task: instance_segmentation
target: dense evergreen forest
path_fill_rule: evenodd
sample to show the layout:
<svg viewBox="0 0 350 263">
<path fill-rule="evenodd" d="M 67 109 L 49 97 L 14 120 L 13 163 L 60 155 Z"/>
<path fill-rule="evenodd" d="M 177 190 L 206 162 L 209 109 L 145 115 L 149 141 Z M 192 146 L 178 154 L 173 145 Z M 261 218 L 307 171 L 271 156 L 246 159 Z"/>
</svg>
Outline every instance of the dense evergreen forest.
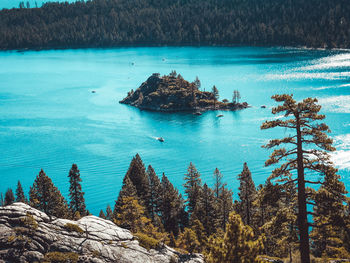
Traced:
<svg viewBox="0 0 350 263">
<path fill-rule="evenodd" d="M 182 251 L 203 253 L 206 257 L 207 262 L 219 263 L 246 262 L 268 262 L 272 258 L 283 258 L 285 262 L 329 262 L 329 259 L 350 259 L 350 202 L 344 185 L 329 159 L 328 152 L 336 150 L 332 145 L 332 139 L 327 136 L 329 129 L 325 123 L 319 123 L 326 117 L 319 113 L 321 107 L 317 103 L 317 99 L 308 98 L 298 102 L 294 100 L 293 96 L 284 94 L 271 97 L 281 104 L 271 110 L 274 115 L 283 113 L 284 117 L 264 122 L 260 129 L 280 127 L 293 131 L 287 137 L 270 140 L 264 147 L 270 149 L 277 147 L 266 162 L 266 166 L 273 165 L 274 169 L 263 185 L 255 186 L 248 164 L 244 162 L 242 172 L 236 176 L 240 184 L 238 191 L 238 199 L 233 201 L 233 191 L 227 187 L 227 180 L 217 168 L 213 171 L 213 183 L 211 187 L 201 180 L 201 174 L 191 162 L 184 177 L 184 197 L 173 185 L 164 173 L 159 177 L 150 164 L 147 168 L 138 154 L 132 158 L 129 168 L 124 177 L 122 187 L 112 207 L 108 205 L 106 209 L 101 209 L 99 216 L 133 232 L 138 239 L 141 245 L 149 249 L 154 248 L 163 243 Z M 15 195 L 10 188 L 3 197 L 1 193 L 1 205 L 9 205 L 15 201 L 28 203 L 32 206 L 52 216 L 76 219 L 89 214 L 86 208 L 81 183 L 80 171 L 74 163 L 68 174 L 70 185 L 68 203 L 42 169 L 30 188 L 28 200 L 19 181 Z M 315 182 L 315 172 L 319 174 Z"/>
<path fill-rule="evenodd" d="M 347 0 L 283 0 L 167 0 L 94 0 L 92 1 L 78 1 L 74 3 L 47 3 L 39 8 L 24 8 L 24 4 L 19 5 L 22 8 L 0 11 L 0 49 L 25 49 L 96 47 L 134 46 L 181 45 L 221 45 L 300 46 L 330 48 L 350 48 L 350 6 Z"/>
</svg>

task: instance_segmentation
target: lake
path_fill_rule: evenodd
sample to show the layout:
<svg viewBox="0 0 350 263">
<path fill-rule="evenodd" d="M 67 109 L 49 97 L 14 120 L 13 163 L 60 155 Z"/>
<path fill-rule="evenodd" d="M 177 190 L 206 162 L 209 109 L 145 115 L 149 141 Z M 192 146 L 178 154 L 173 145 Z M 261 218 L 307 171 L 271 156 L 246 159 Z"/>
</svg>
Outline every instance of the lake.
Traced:
<svg viewBox="0 0 350 263">
<path fill-rule="evenodd" d="M 87 206 L 91 213 L 97 214 L 109 204 L 113 207 L 129 164 L 134 154 L 139 153 L 146 165 L 151 164 L 159 176 L 164 172 L 175 186 L 182 192 L 183 178 L 189 164 L 193 162 L 200 172 L 204 182 L 213 185 L 213 172 L 216 167 L 223 173 L 224 179 L 237 197 L 238 182 L 237 175 L 242 171 L 243 163 L 247 162 L 256 185 L 264 183 L 272 168 L 264 168 L 264 163 L 270 152 L 260 147 L 270 138 L 279 138 L 289 133 L 285 130 L 259 130 L 263 121 L 272 118 L 271 109 L 275 104 L 270 97 L 277 93 L 293 93 L 298 100 L 308 97 L 317 97 L 323 107 L 322 111 L 327 117 L 325 121 L 331 128 L 337 151 L 332 156 L 349 191 L 350 187 L 349 171 L 350 162 L 350 53 L 346 51 L 332 51 L 279 48 L 223 47 L 156 47 L 152 48 L 131 48 L 64 50 L 16 52 L 0 52 L 0 183 L 0 191 L 5 192 L 8 187 L 16 188 L 17 180 L 21 181 L 27 194 L 41 167 L 67 198 L 69 183 L 67 176 L 72 163 L 77 163 L 81 173 Z M 130 89 L 135 89 L 153 73 L 167 74 L 173 69 L 192 82 L 197 75 L 202 83 L 201 89 L 210 90 L 214 84 L 219 89 L 220 99 L 231 99 L 233 90 L 239 90 L 243 101 L 247 101 L 252 107 L 238 112 L 207 112 L 200 116 L 184 113 L 162 113 L 142 111 L 127 105 L 118 104 Z M 166 140 L 163 144 L 155 139 L 160 136 Z M 216 114 L 224 114 L 223 118 L 217 118 Z M 260 107 L 266 104 L 266 110 Z"/>
</svg>

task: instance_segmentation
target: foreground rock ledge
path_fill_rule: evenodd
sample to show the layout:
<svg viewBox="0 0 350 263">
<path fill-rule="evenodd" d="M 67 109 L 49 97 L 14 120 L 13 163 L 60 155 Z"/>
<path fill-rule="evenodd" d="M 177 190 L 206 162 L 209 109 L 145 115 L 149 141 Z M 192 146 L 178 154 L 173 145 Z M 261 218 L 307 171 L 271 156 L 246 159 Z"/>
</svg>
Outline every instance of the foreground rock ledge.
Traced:
<svg viewBox="0 0 350 263">
<path fill-rule="evenodd" d="M 67 257 L 67 262 L 89 262 L 100 263 L 104 262 L 139 263 L 157 262 L 161 263 L 166 262 L 204 263 L 204 258 L 199 254 L 189 255 L 180 253 L 165 245 L 156 250 L 152 249 L 149 251 L 139 245 L 139 243 L 129 231 L 119 227 L 110 221 L 94 216 L 87 216 L 77 221 L 63 219 L 51 218 L 42 212 L 22 203 L 15 203 L 12 205 L 4 207 L 0 207 L 0 262 L 42 262 L 51 257 Z"/>
</svg>

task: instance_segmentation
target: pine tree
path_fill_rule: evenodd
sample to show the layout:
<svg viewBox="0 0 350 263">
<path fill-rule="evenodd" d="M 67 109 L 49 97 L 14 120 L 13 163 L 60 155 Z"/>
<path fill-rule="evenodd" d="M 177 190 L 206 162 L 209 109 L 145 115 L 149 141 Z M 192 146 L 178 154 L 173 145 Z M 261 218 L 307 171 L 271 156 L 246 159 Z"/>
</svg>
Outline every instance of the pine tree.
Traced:
<svg viewBox="0 0 350 263">
<path fill-rule="evenodd" d="M 200 252 L 200 243 L 197 238 L 196 234 L 193 230 L 189 228 L 185 228 L 184 232 L 179 235 L 178 240 L 178 247 L 179 247 L 189 252 L 190 253 L 196 252 Z"/>
<path fill-rule="evenodd" d="M 206 185 L 208 184 L 204 184 L 200 197 L 197 203 L 194 211 L 192 215 L 191 220 L 193 220 L 198 219 L 203 225 L 206 232 L 207 236 L 209 236 L 214 233 L 218 225 L 217 211 L 216 200 L 213 191 Z"/>
<path fill-rule="evenodd" d="M 124 179 L 123 180 L 123 184 L 122 188 L 119 193 L 117 200 L 116 200 L 113 212 L 114 216 L 115 217 L 118 212 L 119 212 L 120 208 L 124 205 L 123 200 L 124 197 L 131 197 L 138 198 L 136 188 L 133 184 L 128 175 L 125 175 Z"/>
<path fill-rule="evenodd" d="M 176 236 L 179 234 L 180 228 L 184 219 L 182 218 L 185 213 L 182 199 L 177 190 L 171 183 L 165 175 L 164 172 L 161 180 L 162 188 L 161 218 L 165 231 L 170 233 L 171 231 Z"/>
<path fill-rule="evenodd" d="M 106 216 L 102 209 L 101 209 L 99 213 L 99 217 L 103 219 L 106 219 Z"/>
<path fill-rule="evenodd" d="M 114 217 L 115 219 L 115 214 L 113 213 L 111 208 L 109 204 L 108 204 L 106 209 L 106 213 L 105 216 L 107 220 L 113 221 Z"/>
<path fill-rule="evenodd" d="M 238 193 L 240 200 L 240 201 L 236 203 L 236 212 L 240 214 L 244 223 L 251 226 L 252 221 L 251 220 L 253 216 L 253 207 L 252 203 L 253 203 L 256 197 L 256 193 L 255 185 L 252 179 L 251 173 L 247 165 L 247 163 L 244 163 L 242 173 L 238 175 L 238 178 L 240 182 L 239 193 Z"/>
<path fill-rule="evenodd" d="M 239 215 L 231 213 L 229 217 L 229 221 L 227 227 L 227 229 L 223 238 L 214 238 L 213 236 L 209 242 L 209 251 L 207 259 L 209 263 L 231 263 L 235 262 L 244 263 L 249 263 L 258 262 L 257 257 L 263 247 L 262 238 L 254 239 L 253 231 L 250 226 L 245 226 L 242 221 Z"/>
<path fill-rule="evenodd" d="M 147 171 L 148 176 L 149 180 L 149 200 L 147 203 L 149 204 L 149 208 L 148 212 L 153 223 L 155 223 L 156 217 L 158 217 L 160 212 L 161 198 L 162 194 L 162 190 L 161 183 L 159 178 L 156 174 L 154 170 L 151 165 L 149 165 Z"/>
<path fill-rule="evenodd" d="M 202 188 L 202 183 L 200 178 L 200 174 L 195 167 L 191 162 L 188 168 L 188 172 L 185 176 L 184 181 L 185 179 L 185 184 L 184 184 L 186 196 L 187 196 L 187 200 L 186 201 L 189 214 L 191 215 L 193 212 L 200 196 L 201 186 Z"/>
<path fill-rule="evenodd" d="M 214 108 L 216 108 L 216 102 L 218 101 L 219 97 L 219 92 L 215 85 L 212 87 L 212 93 L 214 100 Z"/>
<path fill-rule="evenodd" d="M 5 206 L 10 205 L 15 201 L 15 198 L 13 192 L 11 188 L 8 188 L 5 194 L 5 198 L 4 203 Z"/>
<path fill-rule="evenodd" d="M 340 176 L 336 174 L 336 169 L 329 169 L 326 175 L 323 183 L 316 193 L 314 199 L 315 203 L 313 215 L 313 228 L 310 235 L 312 242 L 312 246 L 313 254 L 318 257 L 337 258 L 350 258 L 350 253 L 346 251 L 342 238 L 345 234 L 346 222 L 346 208 L 344 204 L 349 200 L 346 196 L 347 192 L 343 183 L 339 180 Z"/>
<path fill-rule="evenodd" d="M 30 197 L 29 201 L 31 206 L 44 212 L 48 215 L 57 217 L 62 218 L 67 218 L 69 213 L 68 212 L 68 207 L 66 201 L 57 188 L 52 182 L 50 178 L 49 178 L 42 169 L 37 176 L 32 187 L 30 187 L 30 191 L 29 195 Z"/>
<path fill-rule="evenodd" d="M 28 203 L 28 202 L 27 198 L 26 198 L 22 187 L 20 181 L 18 181 L 16 192 L 16 202 Z"/>
<path fill-rule="evenodd" d="M 221 194 L 222 185 L 222 180 L 223 176 L 218 169 L 217 167 L 214 172 L 214 193 L 216 198 L 219 199 Z"/>
<path fill-rule="evenodd" d="M 145 206 L 148 211 L 149 207 L 149 202 L 148 204 L 150 191 L 149 188 L 149 179 L 144 165 L 138 153 L 136 155 L 132 160 L 130 164 L 129 168 L 125 176 L 129 178 L 134 186 L 135 186 L 138 199 L 141 205 Z"/>
<path fill-rule="evenodd" d="M 290 183 L 297 182 L 297 190 L 298 210 L 297 214 L 298 220 L 298 226 L 300 241 L 300 258 L 302 263 L 310 263 L 309 230 L 309 224 L 307 218 L 307 196 L 311 196 L 306 184 L 310 184 L 321 183 L 318 181 L 305 180 L 305 170 L 309 170 L 317 173 L 324 174 L 327 169 L 332 165 L 330 161 L 328 151 L 334 151 L 335 149 L 332 145 L 332 140 L 327 135 L 329 129 L 326 124 L 316 122 L 324 119 L 326 116 L 318 114 L 321 108 L 317 103 L 317 99 L 309 98 L 305 99 L 301 102 L 296 102 L 291 95 L 284 94 L 282 95 L 275 95 L 271 98 L 284 104 L 271 109 L 273 114 L 279 114 L 284 113 L 283 117 L 263 123 L 260 129 L 267 129 L 276 127 L 280 127 L 288 129 L 293 133 L 282 139 L 275 139 L 271 140 L 264 147 L 269 149 L 286 144 L 287 147 L 275 149 L 271 155 L 269 160 L 265 161 L 265 166 L 275 165 L 284 159 L 286 161 L 279 167 L 274 169 L 270 178 L 277 179 L 283 183 Z M 297 172 L 297 178 L 293 179 L 293 171 Z M 314 178 L 314 175 L 309 177 Z"/>
<path fill-rule="evenodd" d="M 72 213 L 73 214 L 77 212 L 79 212 L 82 216 L 86 215 L 86 208 L 84 196 L 80 182 L 82 181 L 80 177 L 80 172 L 76 164 L 73 164 L 70 170 L 68 175 L 70 182 L 69 194 L 70 200 L 69 207 Z"/>
<path fill-rule="evenodd" d="M 220 194 L 218 201 L 218 216 L 220 224 L 220 226 L 225 232 L 226 228 L 226 225 L 228 221 L 229 215 L 233 210 L 233 200 L 232 195 L 233 195 L 232 191 L 226 188 L 226 184 L 222 184 Z"/>
</svg>

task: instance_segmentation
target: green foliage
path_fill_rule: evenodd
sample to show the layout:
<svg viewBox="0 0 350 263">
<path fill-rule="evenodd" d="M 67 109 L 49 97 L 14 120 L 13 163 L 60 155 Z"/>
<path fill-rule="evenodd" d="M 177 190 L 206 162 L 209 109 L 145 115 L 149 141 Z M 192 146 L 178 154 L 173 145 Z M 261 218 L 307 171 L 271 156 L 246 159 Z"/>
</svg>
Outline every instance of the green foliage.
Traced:
<svg viewBox="0 0 350 263">
<path fill-rule="evenodd" d="M 64 226 L 65 229 L 70 232 L 76 232 L 80 234 L 84 233 L 84 230 L 79 227 L 78 225 L 70 223 L 66 223 Z"/>
<path fill-rule="evenodd" d="M 235 207 L 236 213 L 240 214 L 242 219 L 244 223 L 251 226 L 252 224 L 253 210 L 253 206 L 252 204 L 256 197 L 256 192 L 255 185 L 252 179 L 251 173 L 247 165 L 247 163 L 244 163 L 242 173 L 238 175 L 238 178 L 240 182 L 239 192 L 238 195 L 240 199 L 241 200 L 235 203 Z"/>
<path fill-rule="evenodd" d="M 16 192 L 16 202 L 28 203 L 28 202 L 27 198 L 26 198 L 22 187 L 20 181 L 18 181 Z"/>
<path fill-rule="evenodd" d="M 78 261 L 79 256 L 77 253 L 71 252 L 58 252 L 54 251 L 56 252 L 49 252 L 45 254 L 43 261 L 43 263 L 77 263 Z"/>
<path fill-rule="evenodd" d="M 146 234 L 137 232 L 138 233 L 134 233 L 138 240 L 140 245 L 148 250 L 152 249 L 156 249 L 159 245 L 161 243 L 157 240 L 151 237 Z"/>
<path fill-rule="evenodd" d="M 68 207 L 66 201 L 57 188 L 52 182 L 50 178 L 45 174 L 42 169 L 39 174 L 36 178 L 33 185 L 30 189 L 30 204 L 31 206 L 44 212 L 49 215 L 54 216 L 61 218 L 67 218 L 69 213 L 68 212 Z"/>
<path fill-rule="evenodd" d="M 81 216 L 87 215 L 86 214 L 86 208 L 84 196 L 84 192 L 82 190 L 80 174 L 80 172 L 76 164 L 73 164 L 70 170 L 68 175 L 70 183 L 69 194 L 70 200 L 69 207 L 73 215 L 77 212 L 79 212 Z"/>
<path fill-rule="evenodd" d="M 200 251 L 200 242 L 199 242 L 196 234 L 193 230 L 189 228 L 185 228 L 184 232 L 179 235 L 178 240 L 178 247 L 183 249 L 189 252 L 189 253 L 198 252 Z"/>
<path fill-rule="evenodd" d="M 209 263 L 230 263 L 234 262 L 247 263 L 258 262 L 257 256 L 261 251 L 263 247 L 263 241 L 262 237 L 255 239 L 252 228 L 244 225 L 239 215 L 231 213 L 229 217 L 229 223 L 228 221 L 227 229 L 223 238 L 219 237 L 211 237 L 209 241 L 207 259 Z"/>
<path fill-rule="evenodd" d="M 197 203 L 200 197 L 200 193 L 202 185 L 200 174 L 197 170 L 195 166 L 191 162 L 187 170 L 188 171 L 184 178 L 185 182 L 184 186 L 186 195 L 187 197 L 186 201 L 189 214 L 191 215 L 195 209 Z"/>
<path fill-rule="evenodd" d="M 15 201 L 15 198 L 13 192 L 11 188 L 8 188 L 5 194 L 5 198 L 4 203 L 5 206 L 10 205 Z"/>
<path fill-rule="evenodd" d="M 350 9 L 347 1 L 337 0 L 318 1 L 314 0 L 305 1 L 301 0 L 289 1 L 265 0 L 263 4 L 258 1 L 242 1 L 238 0 L 226 1 L 164 1 L 160 2 L 145 0 L 135 3 L 124 0 L 119 1 L 92 1 L 67 3 L 46 3 L 40 8 L 24 8 L 24 3 L 21 9 L 1 10 L 0 15 L 0 49 L 39 48 L 103 47 L 135 45 L 240 45 L 331 47 L 348 48 L 350 43 L 348 34 Z"/>
</svg>

